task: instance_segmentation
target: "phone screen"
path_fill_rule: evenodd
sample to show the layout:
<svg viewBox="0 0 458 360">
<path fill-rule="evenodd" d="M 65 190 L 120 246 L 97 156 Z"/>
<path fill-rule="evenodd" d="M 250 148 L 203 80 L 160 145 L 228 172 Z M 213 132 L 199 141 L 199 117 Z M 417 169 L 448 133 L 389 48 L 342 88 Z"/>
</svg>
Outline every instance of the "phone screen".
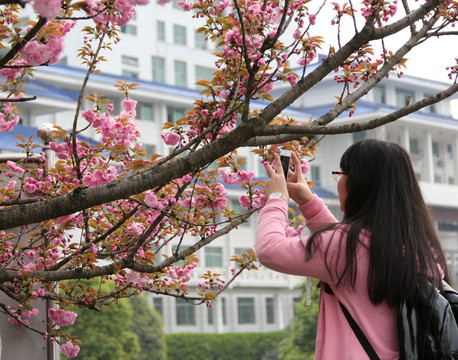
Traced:
<svg viewBox="0 0 458 360">
<path fill-rule="evenodd" d="M 286 150 L 284 150 L 280 152 L 280 158 L 284 174 L 286 180 L 287 178 L 288 180 L 288 176 L 290 165 L 291 155 L 290 151 Z"/>
</svg>

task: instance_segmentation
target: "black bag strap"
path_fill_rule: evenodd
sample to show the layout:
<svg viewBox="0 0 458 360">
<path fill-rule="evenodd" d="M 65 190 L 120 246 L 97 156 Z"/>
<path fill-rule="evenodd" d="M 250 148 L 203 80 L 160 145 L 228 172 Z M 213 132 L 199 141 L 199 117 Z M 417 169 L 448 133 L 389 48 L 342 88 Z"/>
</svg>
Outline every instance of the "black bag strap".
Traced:
<svg viewBox="0 0 458 360">
<path fill-rule="evenodd" d="M 338 299 L 341 308 L 348 322 L 359 341 L 362 346 L 371 360 L 381 360 L 377 354 L 367 338 L 361 329 L 346 308 Z M 325 285 L 325 292 L 329 294 L 334 295 L 333 291 L 327 283 Z"/>
</svg>

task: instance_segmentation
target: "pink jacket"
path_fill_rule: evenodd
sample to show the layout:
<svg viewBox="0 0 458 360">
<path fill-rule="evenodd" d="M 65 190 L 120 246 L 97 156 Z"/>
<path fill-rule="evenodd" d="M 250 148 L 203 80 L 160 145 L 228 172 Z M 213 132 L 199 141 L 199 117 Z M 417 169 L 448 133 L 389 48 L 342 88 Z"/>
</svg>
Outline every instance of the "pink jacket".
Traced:
<svg viewBox="0 0 458 360">
<path fill-rule="evenodd" d="M 319 247 L 310 260 L 306 261 L 305 245 L 309 239 L 296 237 L 288 238 L 285 234 L 285 222 L 287 215 L 287 203 L 282 199 L 273 198 L 267 201 L 259 216 L 258 229 L 255 248 L 259 261 L 270 269 L 287 274 L 313 277 L 328 283 L 335 295 L 326 294 L 322 286 L 320 293 L 320 308 L 318 318 L 318 326 L 316 344 L 316 360 L 352 360 L 369 359 L 348 323 L 338 303 L 338 299 L 343 303 L 362 330 L 381 359 L 399 359 L 398 348 L 396 310 L 384 304 L 378 305 L 373 305 L 368 296 L 367 281 L 369 263 L 368 236 L 361 235 L 361 245 L 357 251 L 357 275 L 355 289 L 347 289 L 342 286 L 336 287 L 336 273 L 333 266 L 339 257 L 339 246 L 339 241 L 341 234 L 341 230 L 330 230 L 322 234 Z M 313 232 L 326 224 L 338 222 L 319 197 L 315 196 L 311 201 L 298 207 L 306 220 L 306 225 Z M 325 249 L 329 246 L 327 261 L 331 264 L 329 272 L 325 266 Z"/>
</svg>

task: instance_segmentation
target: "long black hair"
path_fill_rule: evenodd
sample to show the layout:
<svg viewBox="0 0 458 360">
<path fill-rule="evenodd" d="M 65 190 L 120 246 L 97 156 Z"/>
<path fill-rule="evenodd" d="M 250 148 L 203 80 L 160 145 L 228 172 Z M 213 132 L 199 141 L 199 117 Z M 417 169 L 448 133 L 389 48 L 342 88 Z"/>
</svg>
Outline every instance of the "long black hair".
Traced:
<svg viewBox="0 0 458 360">
<path fill-rule="evenodd" d="M 340 245 L 345 252 L 343 271 L 339 271 L 337 284 L 346 284 L 354 288 L 357 271 L 356 253 L 360 243 L 362 230 L 370 234 L 370 243 L 369 247 L 370 259 L 368 278 L 368 290 L 371 301 L 376 304 L 386 301 L 388 305 L 393 306 L 406 299 L 414 299 L 417 288 L 427 279 L 441 289 L 442 269 L 446 281 L 450 283 L 445 257 L 422 194 L 408 153 L 399 144 L 373 139 L 363 139 L 349 147 L 343 155 L 340 162 L 341 169 L 346 175 L 346 187 L 347 195 L 344 205 L 344 218 L 342 222 L 333 226 L 343 228 Z M 324 231 L 332 231 L 328 227 L 313 234 L 307 246 L 308 258 L 316 250 L 320 235 Z M 336 271 L 343 268 L 335 262 L 334 265 L 327 263 L 328 271 L 333 265 Z"/>
</svg>

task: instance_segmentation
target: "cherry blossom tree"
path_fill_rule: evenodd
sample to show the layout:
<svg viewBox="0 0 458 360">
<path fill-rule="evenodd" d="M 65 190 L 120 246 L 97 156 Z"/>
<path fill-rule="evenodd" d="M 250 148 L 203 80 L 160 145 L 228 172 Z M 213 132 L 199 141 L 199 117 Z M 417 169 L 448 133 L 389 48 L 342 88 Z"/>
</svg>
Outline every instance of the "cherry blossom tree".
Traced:
<svg viewBox="0 0 458 360">
<path fill-rule="evenodd" d="M 19 162 L 9 161 L 1 165 L 3 181 L 0 193 L 0 290 L 15 302 L 15 306 L 0 305 L 0 310 L 9 315 L 11 324 L 29 327 L 28 319 L 37 314 L 31 300 L 42 298 L 58 302 L 62 309 L 50 309 L 51 329 L 42 336 L 60 341 L 62 352 L 71 358 L 78 353 L 78 342 L 64 329 L 76 319 L 69 306 L 83 306 L 99 310 L 105 303 L 144 292 L 192 299 L 209 305 L 244 270 L 257 268 L 253 251 L 234 257 L 233 278 L 222 280 L 218 274 L 205 272 L 197 294 L 190 294 L 187 283 L 196 265 L 195 252 L 238 226 L 265 203 L 260 183 L 237 162 L 237 149 L 250 146 L 263 162 L 272 162 L 273 154 L 281 148 L 293 150 L 305 159 L 314 155 L 316 134 L 336 134 L 371 129 L 393 121 L 449 97 L 457 91 L 455 62 L 446 70 L 453 81 L 447 89 L 409 104 L 387 115 L 362 123 L 334 125 L 333 121 L 343 113 L 357 111 L 355 103 L 380 81 L 394 72 L 401 76 L 407 55 L 412 48 L 426 44 L 430 38 L 457 35 L 453 28 L 456 21 L 458 2 L 449 0 L 407 1 L 364 0 L 356 4 L 309 0 L 195 0 L 180 3 L 183 9 L 207 21 L 199 30 L 218 50 L 213 80 L 201 80 L 202 97 L 180 121 L 163 124 L 162 140 L 175 149 L 170 155 L 156 154 L 145 160 L 145 152 L 137 141 L 139 135 L 135 102 L 130 96 L 136 85 L 119 82 L 118 88 L 124 95 L 121 112 L 114 114 L 114 105 L 99 95 L 84 93 L 87 81 L 103 59 L 102 52 L 116 45 L 120 26 L 127 24 L 139 6 L 145 5 L 149 0 L 30 0 L 1 0 L 0 45 L 4 52 L 0 62 L 0 73 L 3 77 L 0 119 L 0 131 L 12 131 L 19 120 L 18 103 L 35 100 L 25 92 L 23 85 L 33 74 L 34 67 L 51 66 L 59 61 L 65 37 L 77 21 L 85 21 L 85 44 L 77 53 L 88 70 L 82 85 L 72 131 L 55 127 L 48 141 L 59 159 L 53 167 L 46 167 L 42 155 L 37 166 L 30 166 L 37 144 L 23 138 L 21 146 L 27 156 Z M 303 124 L 284 115 L 283 111 L 325 77 L 333 73 L 341 88 L 336 104 L 320 117 Z M 328 25 L 334 32 L 333 40 L 310 35 L 326 9 L 335 15 Z M 226 184 L 238 185 L 244 193 L 239 200 L 245 212 L 237 213 L 228 207 Z M 115 280 L 116 288 L 107 293 L 80 284 L 79 279 Z M 100 136 L 101 144 L 86 143 L 77 136 L 88 127 L 93 127 Z M 405 42 L 396 48 L 388 48 L 384 41 L 401 33 L 407 33 Z M 280 97 L 274 99 L 270 92 L 277 82 L 291 85 Z M 20 23 L 20 12 L 31 7 L 36 13 L 36 19 Z M 327 53 L 322 62 L 311 71 L 306 71 L 319 51 Z M 172 252 L 162 259 L 155 255 L 169 243 L 175 244 Z M 92 108 L 80 113 L 83 97 L 92 102 Z M 186 236 L 193 238 L 193 245 L 184 250 L 182 243 Z M 265 108 L 252 107 L 253 100 L 264 100 Z M 217 170 L 207 168 L 215 161 Z"/>
</svg>

